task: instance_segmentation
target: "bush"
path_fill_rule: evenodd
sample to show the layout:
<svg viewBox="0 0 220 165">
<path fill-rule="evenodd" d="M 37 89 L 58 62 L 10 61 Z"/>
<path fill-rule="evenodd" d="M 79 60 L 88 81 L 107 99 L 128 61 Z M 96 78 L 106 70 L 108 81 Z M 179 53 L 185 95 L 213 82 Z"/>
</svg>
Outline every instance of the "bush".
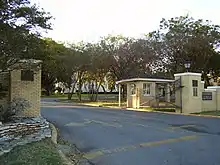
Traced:
<svg viewBox="0 0 220 165">
<path fill-rule="evenodd" d="M 0 121 L 7 122 L 13 119 L 14 116 L 19 115 L 26 109 L 30 107 L 30 105 L 28 101 L 22 98 L 15 98 L 6 106 L 0 106 Z"/>
<path fill-rule="evenodd" d="M 166 112 L 175 112 L 175 108 L 153 108 L 153 110 L 157 111 Z"/>
</svg>

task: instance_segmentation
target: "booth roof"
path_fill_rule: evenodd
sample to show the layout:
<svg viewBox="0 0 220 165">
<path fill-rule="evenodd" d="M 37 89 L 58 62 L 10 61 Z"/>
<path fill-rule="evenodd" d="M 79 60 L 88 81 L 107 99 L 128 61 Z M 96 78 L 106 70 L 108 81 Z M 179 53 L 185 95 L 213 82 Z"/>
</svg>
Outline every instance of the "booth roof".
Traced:
<svg viewBox="0 0 220 165">
<path fill-rule="evenodd" d="M 155 75 L 141 75 L 143 76 L 133 77 L 132 76 L 125 79 L 120 80 L 115 83 L 117 84 L 129 82 L 136 81 L 144 81 L 159 82 L 172 82 L 176 80 L 168 78 L 167 77 Z"/>
</svg>

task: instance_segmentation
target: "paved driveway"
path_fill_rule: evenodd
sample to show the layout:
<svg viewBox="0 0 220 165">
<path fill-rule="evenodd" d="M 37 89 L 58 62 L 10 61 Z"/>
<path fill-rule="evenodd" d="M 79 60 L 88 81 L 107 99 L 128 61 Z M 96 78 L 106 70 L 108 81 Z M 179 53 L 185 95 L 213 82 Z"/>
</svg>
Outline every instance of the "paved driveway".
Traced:
<svg viewBox="0 0 220 165">
<path fill-rule="evenodd" d="M 96 165 L 220 165 L 220 119 L 189 116 L 175 115 L 156 113 L 137 112 L 133 111 L 119 110 L 91 107 L 75 106 L 71 106 L 67 104 L 56 103 L 50 100 L 43 100 L 41 111 L 43 116 L 56 125 L 61 131 L 61 135 L 67 140 L 77 145 L 80 150 L 85 153 L 85 157 L 91 162 Z"/>
</svg>

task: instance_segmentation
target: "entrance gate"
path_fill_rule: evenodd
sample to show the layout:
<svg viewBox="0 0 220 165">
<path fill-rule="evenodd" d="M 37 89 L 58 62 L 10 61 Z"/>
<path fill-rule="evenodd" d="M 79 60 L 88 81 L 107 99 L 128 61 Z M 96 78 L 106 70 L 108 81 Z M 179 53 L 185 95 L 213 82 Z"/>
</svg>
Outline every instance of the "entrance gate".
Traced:
<svg viewBox="0 0 220 165">
<path fill-rule="evenodd" d="M 157 109 L 161 109 L 168 108 L 174 111 L 176 111 L 176 110 L 181 112 L 182 110 L 181 92 L 183 85 L 182 87 L 181 81 L 181 77 L 169 83 L 169 89 L 167 92 L 165 89 L 165 85 L 167 85 L 168 84 L 164 84 L 158 83 L 157 89 L 158 89 L 157 93 L 152 99 L 147 102 L 141 104 L 140 106 L 149 105 L 151 105 L 151 102 L 155 102 L 156 100 L 156 104 L 153 104 L 152 108 Z M 167 97 L 169 97 L 169 101 L 167 101 Z M 180 92 L 177 92 L 178 91 Z"/>
</svg>

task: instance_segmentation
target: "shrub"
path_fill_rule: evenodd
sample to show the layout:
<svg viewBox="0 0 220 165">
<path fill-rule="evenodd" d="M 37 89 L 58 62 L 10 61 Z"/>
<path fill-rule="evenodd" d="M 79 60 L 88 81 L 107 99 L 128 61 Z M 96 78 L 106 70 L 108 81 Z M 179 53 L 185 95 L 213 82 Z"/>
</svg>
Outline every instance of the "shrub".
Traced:
<svg viewBox="0 0 220 165">
<path fill-rule="evenodd" d="M 30 107 L 30 105 L 28 101 L 22 98 L 14 98 L 8 105 L 4 107 L 5 106 L 0 106 L 0 121 L 6 122 L 12 120 L 13 117 L 17 115 L 19 115 L 26 109 Z"/>
</svg>

